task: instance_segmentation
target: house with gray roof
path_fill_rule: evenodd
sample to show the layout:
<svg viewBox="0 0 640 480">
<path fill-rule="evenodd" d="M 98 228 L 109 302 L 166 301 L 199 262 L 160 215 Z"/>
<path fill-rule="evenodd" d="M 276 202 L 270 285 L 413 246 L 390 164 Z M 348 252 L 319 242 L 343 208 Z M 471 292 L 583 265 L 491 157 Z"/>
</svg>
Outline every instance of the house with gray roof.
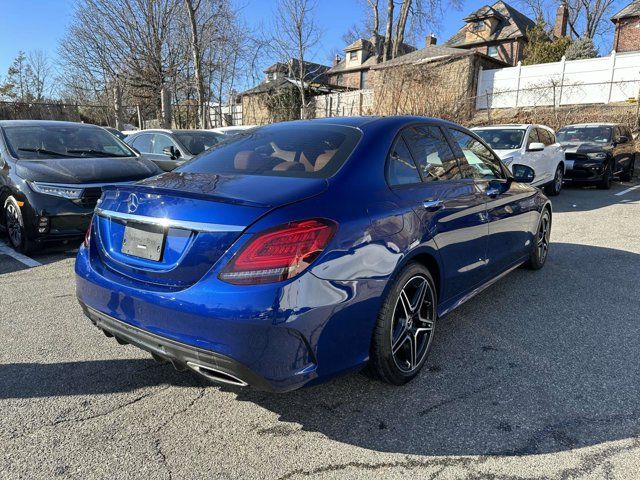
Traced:
<svg viewBox="0 0 640 480">
<path fill-rule="evenodd" d="M 368 75 L 371 67 L 380 63 L 382 49 L 383 37 L 378 35 L 368 39 L 360 38 L 350 44 L 344 48 L 345 55 L 344 58 L 336 57 L 332 66 L 327 72 L 329 83 L 333 85 L 346 87 L 350 89 L 362 89 L 369 88 Z M 399 56 L 417 50 L 413 46 L 403 43 L 398 50 Z"/>
<path fill-rule="evenodd" d="M 523 57 L 524 47 L 527 42 L 527 32 L 534 26 L 535 22 L 504 1 L 500 0 L 492 5 L 485 5 L 464 18 L 465 25 L 454 35 L 445 42 L 445 46 L 463 49 L 473 49 L 490 57 L 498 59 L 511 65 L 516 65 Z"/>
<path fill-rule="evenodd" d="M 613 49 L 617 52 L 623 52 L 636 51 L 640 50 L 640 0 L 635 0 L 626 6 L 612 17 L 611 20 L 615 25 L 615 32 Z"/>
</svg>

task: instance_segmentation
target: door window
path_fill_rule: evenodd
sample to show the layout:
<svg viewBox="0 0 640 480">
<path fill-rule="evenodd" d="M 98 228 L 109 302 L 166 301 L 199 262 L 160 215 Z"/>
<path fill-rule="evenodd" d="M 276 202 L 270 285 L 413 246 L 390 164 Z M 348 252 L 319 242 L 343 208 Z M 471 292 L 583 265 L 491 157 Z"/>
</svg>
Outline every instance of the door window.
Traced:
<svg viewBox="0 0 640 480">
<path fill-rule="evenodd" d="M 151 141 L 153 136 L 149 134 L 142 134 L 133 139 L 132 146 L 142 153 L 151 153 L 152 151 Z"/>
<path fill-rule="evenodd" d="M 460 165 L 461 173 L 463 178 L 468 178 L 488 180 L 504 178 L 504 174 L 499 160 L 490 149 L 470 135 L 459 130 L 451 129 L 450 131 L 452 136 L 461 149 L 463 155 L 460 159 Z"/>
<path fill-rule="evenodd" d="M 544 129 L 539 128 L 537 129 L 536 129 L 540 142 L 547 146 L 552 145 L 550 144 L 555 143 L 552 140 L 551 135 L 548 131 Z"/>
<path fill-rule="evenodd" d="M 456 159 L 440 128 L 435 126 L 418 126 L 405 129 L 403 133 L 406 143 L 419 169 L 421 175 L 424 181 L 451 180 L 461 178 L 459 167 Z"/>
<path fill-rule="evenodd" d="M 159 134 L 155 134 L 154 136 L 153 149 L 153 153 L 158 154 L 164 154 L 163 150 L 167 147 L 173 146 L 173 147 L 177 148 L 176 144 L 169 137 L 165 135 Z"/>
<path fill-rule="evenodd" d="M 526 148 L 529 149 L 531 144 L 534 143 L 540 143 L 541 141 L 538 135 L 538 133 L 537 129 L 533 128 L 529 131 L 529 136 L 527 142 Z"/>
<path fill-rule="evenodd" d="M 407 147 L 402 137 L 403 136 L 399 136 L 391 150 L 387 163 L 386 173 L 388 182 L 390 186 L 396 186 L 421 183 L 421 179 L 415 164 Z"/>
</svg>

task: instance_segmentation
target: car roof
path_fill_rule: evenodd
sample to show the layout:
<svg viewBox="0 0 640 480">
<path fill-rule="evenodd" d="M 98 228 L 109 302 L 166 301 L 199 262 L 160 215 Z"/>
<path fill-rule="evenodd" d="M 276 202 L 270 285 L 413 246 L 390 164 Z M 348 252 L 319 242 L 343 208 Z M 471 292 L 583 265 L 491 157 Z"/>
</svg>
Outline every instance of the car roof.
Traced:
<svg viewBox="0 0 640 480">
<path fill-rule="evenodd" d="M 64 121 L 48 120 L 0 120 L 0 127 L 21 126 L 77 126 L 96 127 L 101 128 L 96 125 L 92 124 L 77 122 Z"/>
<path fill-rule="evenodd" d="M 483 129 L 519 129 L 526 128 L 530 126 L 536 126 L 544 127 L 544 125 L 534 124 L 493 124 L 495 125 L 477 126 L 470 129 L 472 130 Z"/>
<path fill-rule="evenodd" d="M 563 126 L 562 128 L 573 127 L 608 127 L 619 126 L 622 124 L 614 123 L 610 123 L 604 122 L 602 123 L 587 123 L 571 124 Z"/>
<path fill-rule="evenodd" d="M 168 134 L 198 132 L 215 133 L 209 130 L 195 129 L 162 129 L 158 128 L 156 129 L 149 129 L 139 130 L 135 132 L 135 134 L 146 133 L 166 133 Z"/>
</svg>

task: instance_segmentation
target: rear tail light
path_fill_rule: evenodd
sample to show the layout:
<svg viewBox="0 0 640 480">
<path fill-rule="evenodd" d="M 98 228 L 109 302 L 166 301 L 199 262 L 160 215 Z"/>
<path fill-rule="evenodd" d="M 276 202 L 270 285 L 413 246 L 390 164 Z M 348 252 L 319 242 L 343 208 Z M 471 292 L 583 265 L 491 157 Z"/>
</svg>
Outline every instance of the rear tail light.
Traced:
<svg viewBox="0 0 640 480">
<path fill-rule="evenodd" d="M 335 222 L 323 219 L 311 219 L 288 223 L 265 231 L 256 235 L 238 252 L 234 256 L 220 275 L 220 279 L 229 283 L 243 285 L 260 284 L 281 281 L 294 277 L 306 269 L 320 254 L 326 247 L 336 231 L 337 226 Z"/>
<path fill-rule="evenodd" d="M 87 230 L 85 234 L 84 241 L 84 246 L 88 248 L 90 243 L 91 234 L 91 230 L 93 221 L 93 217 L 92 217 L 89 223 Z"/>
</svg>

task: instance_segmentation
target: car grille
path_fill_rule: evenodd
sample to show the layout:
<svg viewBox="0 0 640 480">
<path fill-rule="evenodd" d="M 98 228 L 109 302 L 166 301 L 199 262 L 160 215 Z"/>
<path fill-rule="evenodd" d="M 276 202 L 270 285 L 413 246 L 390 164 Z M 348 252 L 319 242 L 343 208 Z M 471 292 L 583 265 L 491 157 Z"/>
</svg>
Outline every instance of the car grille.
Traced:
<svg viewBox="0 0 640 480">
<path fill-rule="evenodd" d="M 589 160 L 589 158 L 586 154 L 582 154 L 573 152 L 565 152 L 565 158 L 568 160 Z"/>
<path fill-rule="evenodd" d="M 94 208 L 97 204 L 98 199 L 102 196 L 102 187 L 92 187 L 84 189 L 83 194 L 79 202 L 83 207 L 88 208 Z"/>
</svg>

